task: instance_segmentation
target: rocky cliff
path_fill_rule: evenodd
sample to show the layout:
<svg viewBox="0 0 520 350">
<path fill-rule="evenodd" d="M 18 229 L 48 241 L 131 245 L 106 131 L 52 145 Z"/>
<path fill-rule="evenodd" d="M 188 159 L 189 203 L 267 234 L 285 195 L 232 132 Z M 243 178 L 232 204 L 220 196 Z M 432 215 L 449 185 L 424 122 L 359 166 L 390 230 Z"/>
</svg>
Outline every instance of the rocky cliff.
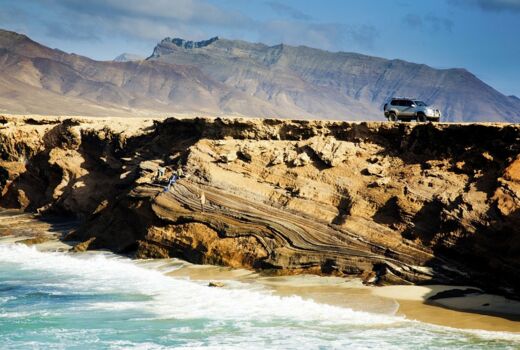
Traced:
<svg viewBox="0 0 520 350">
<path fill-rule="evenodd" d="M 0 206 L 36 211 L 44 215 L 56 214 L 77 216 L 83 220 L 82 226 L 66 239 L 86 242 L 89 248 L 105 248 L 142 257 L 179 257 L 194 262 L 269 270 L 277 274 L 309 273 L 359 276 L 368 281 L 385 283 L 421 283 L 434 282 L 470 284 L 510 295 L 520 296 L 520 126 L 504 124 L 404 124 L 230 119 L 169 119 L 162 121 L 113 119 L 108 122 L 92 119 L 16 119 L 3 117 L 0 123 Z M 184 174 L 168 191 L 164 190 L 168 176 L 180 168 Z M 158 167 L 165 167 L 165 178 L 155 179 Z"/>
</svg>

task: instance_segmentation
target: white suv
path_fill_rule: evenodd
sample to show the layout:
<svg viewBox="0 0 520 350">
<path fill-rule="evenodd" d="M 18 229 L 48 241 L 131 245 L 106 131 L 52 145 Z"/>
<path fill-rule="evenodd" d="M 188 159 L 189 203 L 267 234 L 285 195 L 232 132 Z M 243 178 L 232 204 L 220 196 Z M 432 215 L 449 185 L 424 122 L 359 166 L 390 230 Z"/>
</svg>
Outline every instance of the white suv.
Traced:
<svg viewBox="0 0 520 350">
<path fill-rule="evenodd" d="M 389 121 L 408 120 L 412 120 L 414 119 L 420 122 L 433 121 L 439 121 L 441 116 L 439 109 L 434 108 L 419 100 L 407 98 L 392 98 L 389 102 L 384 104 L 384 114 L 388 119 Z"/>
</svg>

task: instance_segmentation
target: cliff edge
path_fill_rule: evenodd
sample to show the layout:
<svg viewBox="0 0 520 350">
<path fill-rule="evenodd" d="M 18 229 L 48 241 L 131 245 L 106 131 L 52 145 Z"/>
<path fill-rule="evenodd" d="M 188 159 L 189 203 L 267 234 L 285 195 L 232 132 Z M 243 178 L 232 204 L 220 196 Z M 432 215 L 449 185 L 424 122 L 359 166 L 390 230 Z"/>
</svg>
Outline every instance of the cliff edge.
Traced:
<svg viewBox="0 0 520 350">
<path fill-rule="evenodd" d="M 179 257 L 192 262 L 271 270 L 276 274 L 311 273 L 362 277 L 366 282 L 393 283 L 450 283 L 475 285 L 493 291 L 515 296 L 520 293 L 520 126 L 508 124 L 471 124 L 355 123 L 349 122 L 207 118 L 154 120 L 26 118 L 0 117 L 0 206 L 48 214 L 70 215 L 82 218 L 83 225 L 67 239 L 85 242 L 87 249 L 107 248 L 120 253 L 132 252 L 137 257 Z M 184 175 L 166 190 L 168 179 L 179 168 Z M 165 169 L 164 177 L 156 178 L 158 167 Z"/>
</svg>

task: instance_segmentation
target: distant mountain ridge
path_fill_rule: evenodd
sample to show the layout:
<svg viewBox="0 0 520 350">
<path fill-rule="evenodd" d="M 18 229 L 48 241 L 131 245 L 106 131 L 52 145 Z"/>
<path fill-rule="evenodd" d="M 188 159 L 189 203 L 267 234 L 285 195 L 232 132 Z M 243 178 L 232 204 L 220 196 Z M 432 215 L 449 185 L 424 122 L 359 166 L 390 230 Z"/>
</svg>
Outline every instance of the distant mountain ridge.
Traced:
<svg viewBox="0 0 520 350">
<path fill-rule="evenodd" d="M 120 62 L 137 61 L 145 59 L 145 57 L 140 55 L 129 53 L 123 53 L 115 57 L 113 61 L 116 62 Z"/>
<path fill-rule="evenodd" d="M 147 59 L 193 65 L 215 80 L 236 88 L 253 96 L 265 99 L 294 114 L 311 114 L 323 117 L 333 114 L 349 119 L 380 118 L 382 105 L 391 96 L 412 96 L 440 106 L 447 118 L 454 121 L 493 120 L 513 121 L 520 119 L 520 104 L 495 90 L 464 69 L 435 69 L 422 64 L 411 63 L 401 60 L 390 60 L 353 53 L 339 52 L 335 53 L 302 46 L 295 47 L 283 44 L 272 46 L 233 40 L 219 39 L 200 48 L 188 49 L 163 40 L 154 48 L 154 54 Z"/>
<path fill-rule="evenodd" d="M 107 115 L 120 115 L 170 113 L 184 113 L 265 117 L 363 120 L 382 120 L 382 104 L 391 96 L 412 96 L 423 99 L 440 107 L 450 121 L 520 121 L 520 99 L 501 94 L 464 69 L 449 69 L 441 70 L 400 60 L 390 60 L 353 53 L 331 52 L 300 46 L 296 47 L 283 44 L 272 46 L 216 37 L 198 42 L 175 38 L 166 38 L 160 41 L 146 60 L 136 60 L 123 56 L 117 62 L 97 61 L 81 56 L 47 48 L 18 33 L 0 31 L 0 111 L 20 113 Z"/>
<path fill-rule="evenodd" d="M 161 43 L 170 43 L 182 48 L 189 49 L 206 47 L 207 46 L 220 39 L 219 38 L 218 36 L 206 40 L 198 41 L 188 41 L 181 38 L 174 38 L 172 39 L 168 37 L 162 40 Z M 155 53 L 154 49 L 154 54 L 152 54 L 152 57 Z"/>
</svg>

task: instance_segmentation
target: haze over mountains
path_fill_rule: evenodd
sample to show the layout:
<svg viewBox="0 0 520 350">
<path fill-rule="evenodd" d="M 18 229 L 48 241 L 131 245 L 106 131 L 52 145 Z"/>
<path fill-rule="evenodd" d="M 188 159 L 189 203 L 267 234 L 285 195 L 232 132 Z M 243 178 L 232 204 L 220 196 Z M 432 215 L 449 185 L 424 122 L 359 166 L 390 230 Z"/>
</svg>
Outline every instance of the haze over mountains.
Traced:
<svg viewBox="0 0 520 350">
<path fill-rule="evenodd" d="M 137 54 L 127 53 L 123 53 L 114 58 L 115 63 L 116 62 L 119 62 L 136 61 L 145 59 L 146 58 L 142 56 Z"/>
<path fill-rule="evenodd" d="M 273 46 L 216 38 L 198 42 L 165 38 L 155 48 L 151 56 L 144 60 L 124 54 L 115 61 L 99 61 L 45 47 L 20 34 L 0 30 L 0 111 L 15 113 L 95 115 L 122 115 L 127 116 L 149 114 L 189 113 L 211 115 L 241 115 L 257 117 L 312 118 L 358 120 L 382 120 L 382 104 L 391 96 L 413 96 L 439 106 L 449 121 L 520 121 L 520 100 L 513 96 L 506 96 L 495 90 L 464 69 L 437 69 L 400 60 L 390 60 L 353 53 L 331 52 L 301 46 L 297 47 L 282 44 Z"/>
</svg>

